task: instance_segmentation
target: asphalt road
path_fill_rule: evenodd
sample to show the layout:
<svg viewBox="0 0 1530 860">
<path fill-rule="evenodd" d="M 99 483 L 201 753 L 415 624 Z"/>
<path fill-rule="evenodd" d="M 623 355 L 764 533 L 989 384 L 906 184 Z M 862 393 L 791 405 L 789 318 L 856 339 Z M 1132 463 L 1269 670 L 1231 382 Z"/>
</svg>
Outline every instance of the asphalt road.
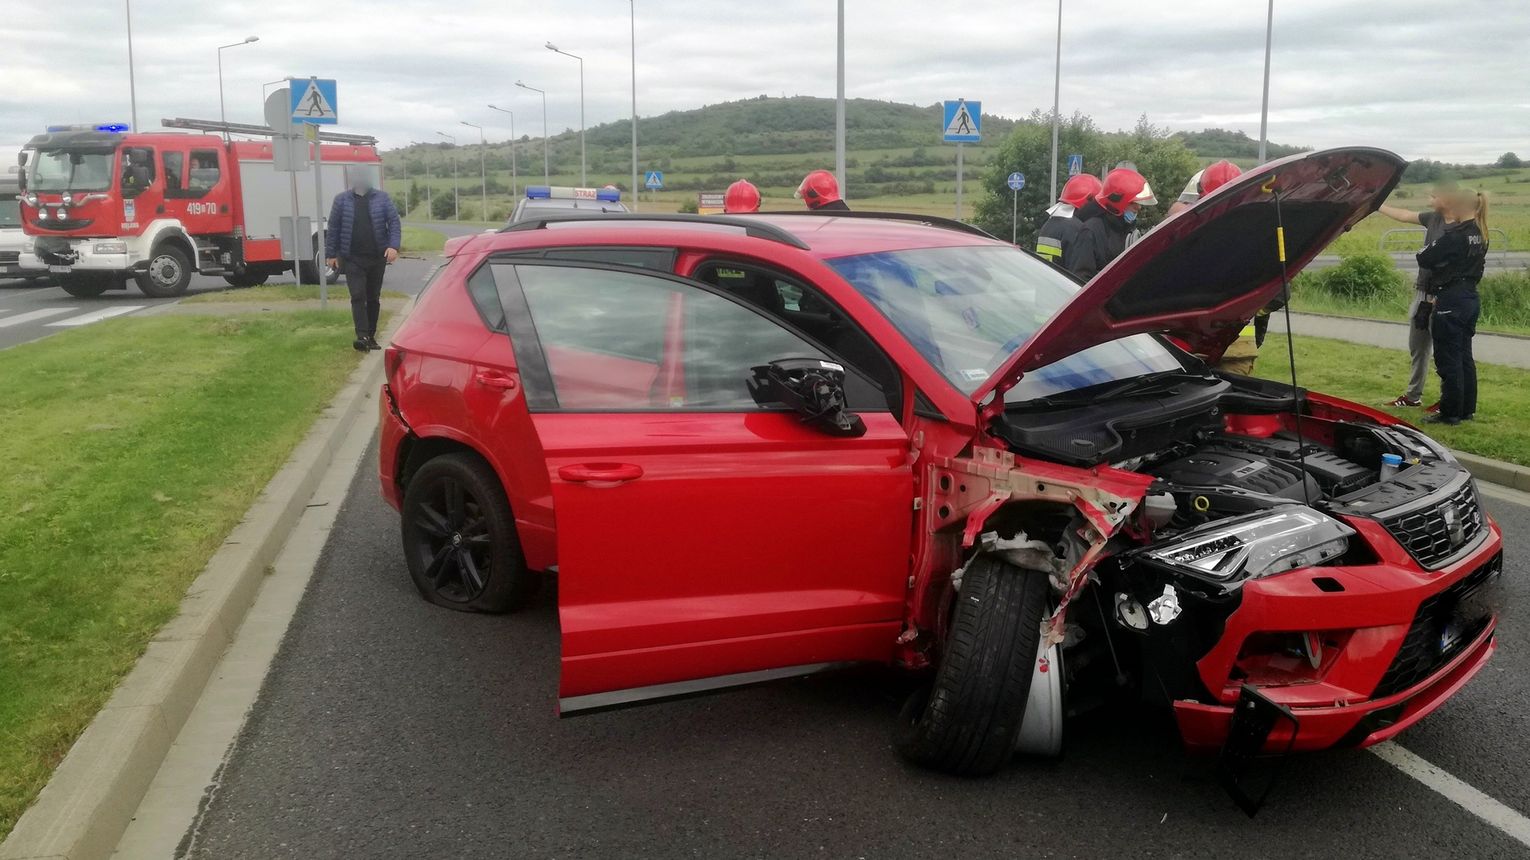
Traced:
<svg viewBox="0 0 1530 860">
<path fill-rule="evenodd" d="M 96 323 L 107 319 L 150 311 L 156 307 L 177 302 L 181 298 L 156 299 L 145 296 L 131 282 L 126 290 L 112 290 L 94 298 L 79 298 L 71 296 L 58 286 L 34 285 L 20 281 L 0 280 L 0 349 L 35 340 L 72 328 Z M 403 257 L 391 267 L 385 280 L 385 288 L 412 294 L 417 294 L 437 257 Z M 196 275 L 185 296 L 233 289 L 220 277 Z M 343 281 L 331 288 L 331 298 L 344 303 L 348 301 Z M 278 276 L 273 282 L 291 282 L 290 276 Z"/>
<path fill-rule="evenodd" d="M 197 829 L 191 856 L 211 858 L 344 857 L 929 857 L 937 855 L 1059 857 L 1522 857 L 1523 847 L 1366 751 L 1324 753 L 1290 760 L 1266 809 L 1253 821 L 1231 806 L 1208 763 L 1182 754 L 1170 723 L 1146 713 L 1098 713 L 1070 725 L 1065 758 L 1052 764 L 1019 760 L 997 777 L 963 781 L 907 767 L 890 749 L 888 736 L 905 687 L 890 672 L 860 671 L 562 720 L 556 717 L 557 621 L 551 589 L 527 612 L 499 617 L 460 614 L 425 604 L 413 591 L 398 548 L 397 515 L 380 500 L 371 467 L 358 474 L 288 637 Z M 1508 599 L 1498 657 L 1456 699 L 1401 739 L 1405 746 L 1524 814 L 1530 811 L 1530 774 L 1524 766 L 1524 740 L 1530 733 L 1530 607 L 1525 576 L 1530 560 L 1530 508 L 1488 500 L 1509 536 Z"/>
</svg>

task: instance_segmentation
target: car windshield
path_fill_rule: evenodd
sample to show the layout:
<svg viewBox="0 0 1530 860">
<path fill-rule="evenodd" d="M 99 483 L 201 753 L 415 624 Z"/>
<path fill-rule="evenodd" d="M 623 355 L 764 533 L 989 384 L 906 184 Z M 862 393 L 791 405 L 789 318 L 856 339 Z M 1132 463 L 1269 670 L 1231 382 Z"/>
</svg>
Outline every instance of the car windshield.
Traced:
<svg viewBox="0 0 1530 860">
<path fill-rule="evenodd" d="M 107 191 L 111 186 L 111 178 L 114 155 L 111 151 L 84 152 L 64 150 L 42 150 L 35 153 L 28 167 L 28 189 L 37 192 L 92 191 Z"/>
<path fill-rule="evenodd" d="M 21 226 L 19 202 L 16 198 L 0 198 L 0 228 L 12 228 Z"/>
<path fill-rule="evenodd" d="M 965 394 L 973 392 L 1021 345 L 1082 288 L 1017 249 L 992 246 L 892 251 L 832 259 L 827 262 L 891 321 L 924 358 Z M 1006 402 L 1013 403 L 1149 373 L 1183 369 L 1176 355 L 1149 335 L 1135 335 L 1091 347 L 1026 374 L 1006 396 Z"/>
</svg>

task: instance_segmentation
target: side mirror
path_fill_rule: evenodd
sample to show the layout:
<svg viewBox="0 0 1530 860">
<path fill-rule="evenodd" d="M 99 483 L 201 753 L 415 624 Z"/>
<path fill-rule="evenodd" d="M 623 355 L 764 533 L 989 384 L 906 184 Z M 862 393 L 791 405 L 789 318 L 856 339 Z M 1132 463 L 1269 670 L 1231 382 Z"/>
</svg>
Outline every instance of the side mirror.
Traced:
<svg viewBox="0 0 1530 860">
<path fill-rule="evenodd" d="M 17 175 L 18 188 L 20 192 L 26 192 L 27 188 L 27 176 L 26 167 L 28 159 L 28 155 L 26 151 L 20 151 L 17 156 L 17 160 L 19 168 Z"/>
<path fill-rule="evenodd" d="M 866 433 L 864 421 L 846 408 L 843 367 L 831 362 L 807 358 L 780 359 L 752 369 L 752 377 L 746 382 L 751 395 L 760 406 L 783 405 L 798 413 L 803 423 L 809 424 L 830 435 L 846 437 L 859 437 Z"/>
</svg>

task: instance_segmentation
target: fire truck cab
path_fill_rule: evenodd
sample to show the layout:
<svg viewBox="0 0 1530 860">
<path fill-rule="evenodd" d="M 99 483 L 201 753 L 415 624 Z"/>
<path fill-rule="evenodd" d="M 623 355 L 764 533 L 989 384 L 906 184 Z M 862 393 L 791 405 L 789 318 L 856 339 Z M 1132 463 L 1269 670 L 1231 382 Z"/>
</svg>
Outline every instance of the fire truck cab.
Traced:
<svg viewBox="0 0 1530 860">
<path fill-rule="evenodd" d="M 20 266 L 45 268 L 70 295 L 89 297 L 124 287 L 131 278 L 146 296 L 167 297 L 184 293 L 193 274 L 221 275 L 233 286 L 252 286 L 293 268 L 289 252 L 283 253 L 281 222 L 296 206 L 314 240 L 325 212 L 315 212 L 314 169 L 278 174 L 271 141 L 225 141 L 220 135 L 179 132 L 130 132 L 120 125 L 59 128 L 33 138 L 21 153 L 22 172 L 21 221 L 28 238 L 21 251 Z M 364 164 L 377 171 L 376 184 L 381 185 L 381 163 L 373 143 L 322 143 L 322 190 L 329 196 L 345 188 L 345 169 Z M 302 249 L 299 278 L 314 284 L 321 274 L 332 281 L 317 241 Z"/>
</svg>

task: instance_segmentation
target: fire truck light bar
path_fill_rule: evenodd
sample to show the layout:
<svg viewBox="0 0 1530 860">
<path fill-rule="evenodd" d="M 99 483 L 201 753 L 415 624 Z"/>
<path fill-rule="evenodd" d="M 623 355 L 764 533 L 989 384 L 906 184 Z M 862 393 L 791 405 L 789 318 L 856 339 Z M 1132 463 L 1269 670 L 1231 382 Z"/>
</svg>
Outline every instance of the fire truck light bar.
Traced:
<svg viewBox="0 0 1530 860">
<path fill-rule="evenodd" d="M 529 199 L 574 199 L 597 200 L 607 202 L 620 202 L 620 189 L 609 187 L 599 189 L 562 186 L 527 186 L 525 196 Z"/>
<path fill-rule="evenodd" d="M 119 133 L 128 131 L 131 127 L 125 123 L 102 123 L 100 124 L 81 124 L 51 125 L 46 128 L 46 133 L 55 133 L 77 131 L 94 131 L 112 133 Z"/>
</svg>

